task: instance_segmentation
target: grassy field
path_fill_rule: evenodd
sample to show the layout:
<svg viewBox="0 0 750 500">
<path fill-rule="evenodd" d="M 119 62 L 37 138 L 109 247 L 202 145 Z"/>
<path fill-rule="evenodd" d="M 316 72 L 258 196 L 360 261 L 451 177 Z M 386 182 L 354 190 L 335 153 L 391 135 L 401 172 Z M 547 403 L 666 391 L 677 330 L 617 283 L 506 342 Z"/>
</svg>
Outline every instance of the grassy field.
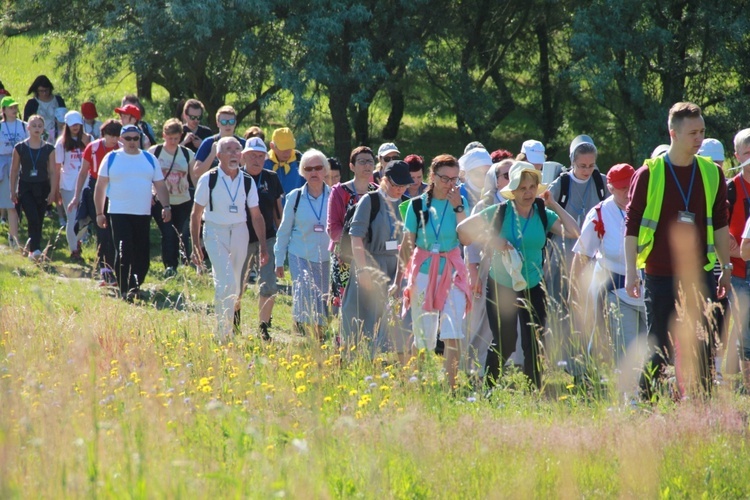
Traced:
<svg viewBox="0 0 750 500">
<path fill-rule="evenodd" d="M 330 340 L 322 346 L 291 335 L 290 297 L 279 296 L 274 313 L 273 343 L 262 343 L 256 336 L 256 295 L 252 286 L 243 300 L 243 333 L 226 346 L 214 342 L 211 278 L 182 267 L 176 277 L 163 280 L 156 229 L 152 234 L 152 265 L 143 302 L 128 305 L 97 286 L 91 266 L 70 262 L 63 234 L 48 220 L 44 235 L 50 260 L 37 266 L 5 247 L 7 226 L 0 227 L 0 498 L 204 498 L 208 497 L 291 498 L 750 498 L 749 399 L 722 385 L 711 400 L 630 406 L 611 383 L 593 398 L 560 373 L 548 372 L 549 384 L 542 393 L 529 393 L 517 374 L 508 375 L 488 398 L 465 382 L 453 395 L 446 389 L 437 356 L 400 366 L 387 356 L 371 360 L 358 349 L 340 352 Z M 60 75 L 47 55 L 31 64 L 39 40 L 19 39 L 0 48 L 12 63 L 4 65 L 0 78 L 16 97 L 21 96 L 37 73 L 45 72 L 57 82 Z M 410 147 L 463 149 L 446 118 L 419 110 L 405 118 L 403 143 Z M 122 81 L 84 96 L 66 96 L 73 104 L 95 95 L 102 112 L 135 87 L 132 75 L 123 74 Z M 166 96 L 158 92 L 153 120 L 159 124 L 166 109 Z M 268 124 L 278 121 L 286 108 L 280 102 L 266 112 Z M 92 241 L 84 246 L 83 256 L 91 264 L 95 253 Z M 326 122 L 320 118 L 320 137 L 325 145 Z M 383 119 L 383 110 L 374 110 L 374 120 Z"/>
<path fill-rule="evenodd" d="M 386 357 L 372 361 L 354 352 L 339 352 L 330 341 L 321 347 L 289 335 L 289 297 L 281 296 L 274 314 L 274 343 L 261 343 L 254 334 L 254 290 L 245 297 L 243 335 L 224 347 L 214 342 L 210 279 L 185 269 L 169 280 L 158 279 L 158 264 L 147 282 L 148 298 L 135 306 L 114 298 L 85 276 L 91 270 L 58 259 L 38 267 L 2 246 L 0 260 L 0 498 L 117 497 L 174 497 L 409 498 L 664 497 L 746 498 L 749 494 L 748 399 L 723 389 L 709 402 L 662 403 L 642 409 L 623 404 L 615 390 L 592 399 L 570 384 L 564 393 L 529 394 L 512 374 L 504 382 L 505 388 L 486 398 L 467 387 L 450 396 L 434 356 L 421 365 L 399 366 Z"/>
</svg>

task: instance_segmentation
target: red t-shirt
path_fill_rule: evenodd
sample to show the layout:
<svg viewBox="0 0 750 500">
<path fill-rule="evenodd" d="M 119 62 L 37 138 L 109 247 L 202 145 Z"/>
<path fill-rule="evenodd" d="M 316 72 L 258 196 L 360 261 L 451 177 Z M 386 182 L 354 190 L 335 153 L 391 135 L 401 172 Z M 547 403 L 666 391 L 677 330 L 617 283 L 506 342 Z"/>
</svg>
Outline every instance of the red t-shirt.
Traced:
<svg viewBox="0 0 750 500">
<path fill-rule="evenodd" d="M 661 210 L 654 237 L 654 245 L 646 260 L 645 273 L 656 276 L 674 276 L 672 262 L 672 249 L 669 244 L 669 227 L 677 222 L 678 212 L 684 211 L 686 207 L 675 180 L 668 167 L 665 165 L 665 186 Z M 637 237 L 646 203 L 649 177 L 649 170 L 647 166 L 643 166 L 635 172 L 630 190 L 630 201 L 627 208 L 626 227 L 626 235 Z M 705 194 L 700 168 L 696 166 L 695 180 L 687 209 L 694 214 L 699 236 L 698 254 L 703 256 L 701 265 L 706 265 L 707 229 Z M 717 167 L 719 174 L 719 185 L 713 208 L 713 228 L 717 230 L 727 226 L 726 183 L 722 170 Z M 675 166 L 674 170 L 683 191 L 686 195 L 692 173 L 692 166 Z"/>
<path fill-rule="evenodd" d="M 99 165 L 106 154 L 115 149 L 119 149 L 119 142 L 114 148 L 107 148 L 105 144 L 105 139 L 102 138 L 91 142 L 85 148 L 83 155 L 83 160 L 87 161 L 91 167 L 89 171 L 90 177 L 94 179 L 98 178 Z"/>
<path fill-rule="evenodd" d="M 729 222 L 729 234 L 734 237 L 738 245 L 741 243 L 742 235 L 745 225 L 745 199 L 748 198 L 747 194 L 750 194 L 750 183 L 744 180 L 741 173 L 732 179 L 736 186 L 736 199 Z M 730 257 L 734 267 L 733 272 L 733 276 L 743 279 L 746 277 L 746 265 L 745 261 L 737 257 Z M 745 189 L 741 186 L 744 184 Z"/>
</svg>

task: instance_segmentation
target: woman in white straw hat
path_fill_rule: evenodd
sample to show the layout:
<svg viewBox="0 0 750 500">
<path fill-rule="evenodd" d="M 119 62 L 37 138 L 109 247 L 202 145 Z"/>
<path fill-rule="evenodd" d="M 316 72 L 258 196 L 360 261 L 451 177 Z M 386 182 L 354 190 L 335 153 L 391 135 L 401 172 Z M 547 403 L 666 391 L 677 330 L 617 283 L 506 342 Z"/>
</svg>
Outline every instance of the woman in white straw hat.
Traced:
<svg viewBox="0 0 750 500">
<path fill-rule="evenodd" d="M 543 255 L 547 232 L 568 237 L 578 237 L 579 229 L 574 219 L 545 190 L 546 186 L 541 183 L 541 173 L 531 163 L 516 161 L 510 169 L 508 184 L 499 192 L 508 202 L 492 206 L 468 218 L 457 227 L 461 244 L 468 245 L 478 241 L 493 253 L 489 274 L 487 303 L 488 317 L 493 334 L 493 344 L 487 358 L 487 381 L 490 386 L 496 385 L 500 375 L 500 368 L 515 348 L 519 315 L 524 356 L 524 372 L 538 389 L 541 385 L 541 370 L 539 356 L 539 336 L 546 320 L 545 293 L 541 285 L 543 274 Z"/>
</svg>

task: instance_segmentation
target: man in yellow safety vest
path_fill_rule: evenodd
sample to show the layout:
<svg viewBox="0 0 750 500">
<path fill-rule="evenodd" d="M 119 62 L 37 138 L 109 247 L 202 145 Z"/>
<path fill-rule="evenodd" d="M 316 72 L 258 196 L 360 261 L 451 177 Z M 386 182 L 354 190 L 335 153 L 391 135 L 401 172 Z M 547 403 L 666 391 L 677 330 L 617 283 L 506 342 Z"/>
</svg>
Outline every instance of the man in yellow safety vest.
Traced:
<svg viewBox="0 0 750 500">
<path fill-rule="evenodd" d="M 685 242 L 673 247 L 670 235 L 675 225 L 694 228 L 697 234 L 697 253 L 702 269 L 697 271 L 704 281 L 710 301 L 724 297 L 729 290 L 732 267 L 729 256 L 729 240 L 726 203 L 726 182 L 722 171 L 710 159 L 696 155 L 705 136 L 705 126 L 700 107 L 694 104 L 684 102 L 673 105 L 669 112 L 668 125 L 671 143 L 666 155 L 647 160 L 634 176 L 630 191 L 630 202 L 627 208 L 625 247 L 626 259 L 626 290 L 631 297 L 639 297 L 641 288 L 638 270 L 645 268 L 645 295 L 647 327 L 653 353 L 641 377 L 640 388 L 642 398 L 652 399 L 652 382 L 658 380 L 666 364 L 678 354 L 681 359 L 693 351 L 693 345 L 680 345 L 676 340 L 676 332 L 669 330 L 675 318 L 679 285 L 687 293 L 691 293 L 693 284 L 681 282 L 681 276 L 676 276 L 673 261 L 676 254 L 686 251 Z M 696 336 L 699 330 L 709 332 L 694 344 L 698 359 L 698 372 L 704 391 L 709 392 L 712 383 L 711 364 L 712 335 L 716 329 L 704 319 L 712 315 L 699 312 L 704 328 L 696 328 Z M 717 286 L 712 272 L 717 257 L 723 269 Z M 675 363 L 679 392 L 683 394 L 681 364 L 678 358 Z"/>
</svg>

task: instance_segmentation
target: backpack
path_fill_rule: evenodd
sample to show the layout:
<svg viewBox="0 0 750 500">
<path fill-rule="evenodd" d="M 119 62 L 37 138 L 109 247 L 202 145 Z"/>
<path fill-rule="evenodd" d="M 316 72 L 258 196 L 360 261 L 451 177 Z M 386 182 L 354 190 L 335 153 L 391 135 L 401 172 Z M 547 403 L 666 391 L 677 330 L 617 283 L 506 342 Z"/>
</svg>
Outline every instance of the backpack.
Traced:
<svg viewBox="0 0 750 500">
<path fill-rule="evenodd" d="M 569 172 L 563 172 L 560 176 L 560 194 L 557 201 L 564 210 L 569 200 L 570 186 L 571 180 L 569 176 L 573 174 Z M 599 201 L 604 200 L 605 196 L 604 183 L 601 173 L 595 169 L 592 175 L 595 185 Z"/>
<path fill-rule="evenodd" d="M 189 168 L 190 165 L 190 153 L 185 146 L 178 146 L 182 152 L 182 154 L 185 158 L 185 164 L 186 162 Z M 159 144 L 154 150 L 153 155 L 158 159 L 162 149 L 164 149 L 164 144 Z M 169 175 L 169 172 L 166 173 Z"/>
<path fill-rule="evenodd" d="M 593 222 L 596 233 L 599 239 L 603 239 L 603 237 L 606 231 L 605 230 L 604 223 L 602 215 L 602 204 L 601 202 L 594 207 L 596 212 L 596 218 Z"/>
<path fill-rule="evenodd" d="M 145 157 L 154 170 L 156 168 L 156 164 L 155 157 L 151 154 L 145 151 L 140 151 Z M 112 166 L 117 155 L 110 154 L 116 151 L 114 150 L 108 154 L 107 169 L 108 177 Z M 98 150 L 98 145 L 97 148 Z"/>
<path fill-rule="evenodd" d="M 728 219 L 731 220 L 733 212 L 737 199 L 737 179 L 735 178 L 730 181 L 727 186 Z M 744 215 L 746 221 L 750 216 L 750 199 L 747 197 L 743 198 L 744 202 Z"/>
<path fill-rule="evenodd" d="M 372 240 L 372 230 L 371 226 L 380 209 L 380 196 L 376 193 L 367 193 L 361 197 L 359 201 L 347 209 L 344 219 L 343 228 L 339 246 L 339 256 L 341 260 L 348 263 L 352 263 L 353 257 L 350 230 L 354 214 L 360 201 L 366 197 L 369 197 L 371 202 L 371 208 L 367 233 L 366 237 L 368 242 Z"/>
<path fill-rule="evenodd" d="M 213 211 L 213 207 L 212 196 L 213 190 L 216 185 L 218 178 L 218 168 L 212 168 L 209 172 L 209 211 Z M 251 176 L 244 171 L 240 170 L 240 172 L 243 177 L 244 186 L 247 197 L 252 189 L 253 184 L 253 180 Z M 246 211 L 250 210 L 245 202 Z M 300 202 L 298 198 L 297 203 Z M 295 207 L 296 210 L 296 204 Z"/>
<path fill-rule="evenodd" d="M 422 198 L 419 196 L 412 199 L 411 205 L 414 212 L 416 216 L 417 224 L 417 232 L 422 226 L 426 226 L 426 224 L 429 219 L 430 212 L 429 211 L 429 204 L 426 210 L 423 210 Z"/>
<path fill-rule="evenodd" d="M 498 204 L 498 209 L 493 219 L 493 228 L 497 234 L 500 234 L 509 202 L 505 201 Z M 551 233 L 547 232 L 548 218 L 545 208 L 544 200 L 540 198 L 536 198 L 534 201 L 544 229 L 547 234 L 547 239 Z"/>
<path fill-rule="evenodd" d="M 147 137 L 151 145 L 155 145 L 157 141 L 151 132 L 150 128 L 144 121 L 139 121 L 137 125 L 142 132 L 141 139 L 140 144 L 141 142 L 141 148 L 143 148 L 143 136 Z"/>
<path fill-rule="evenodd" d="M 540 198 L 536 198 L 534 201 L 535 204 L 544 229 L 546 233 L 545 243 L 542 249 L 542 265 L 544 265 L 546 257 L 545 247 L 552 234 L 548 229 L 548 217 L 545 209 L 544 200 Z M 504 201 L 498 204 L 498 209 L 493 219 L 493 228 L 497 234 L 500 234 L 508 206 L 508 201 Z"/>
</svg>

